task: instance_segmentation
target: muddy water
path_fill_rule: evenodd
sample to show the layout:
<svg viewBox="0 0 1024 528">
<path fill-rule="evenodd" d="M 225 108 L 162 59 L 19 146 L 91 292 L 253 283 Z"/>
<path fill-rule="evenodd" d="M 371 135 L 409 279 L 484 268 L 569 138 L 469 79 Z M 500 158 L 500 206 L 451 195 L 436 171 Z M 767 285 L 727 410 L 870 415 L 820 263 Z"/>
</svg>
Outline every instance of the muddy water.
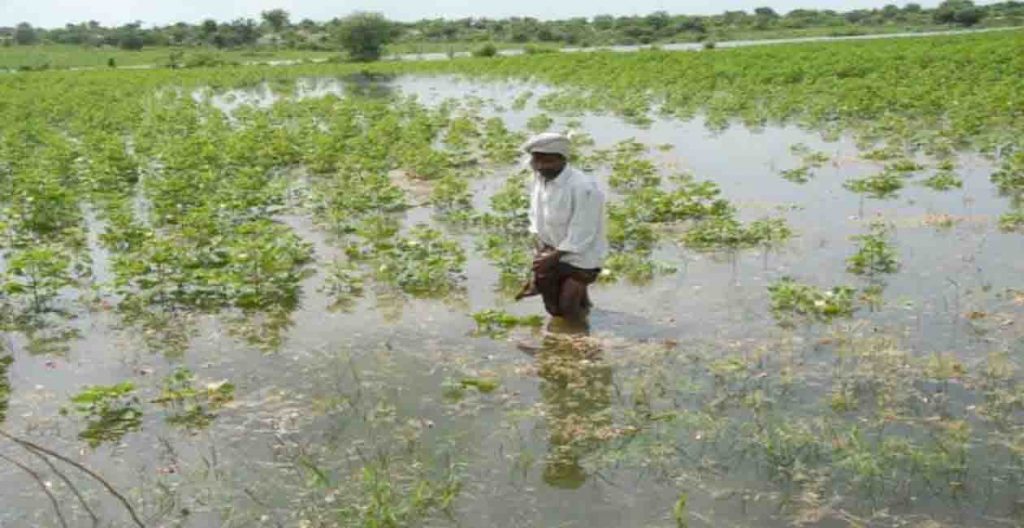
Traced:
<svg viewBox="0 0 1024 528">
<path fill-rule="evenodd" d="M 537 352 L 508 340 L 474 337 L 470 312 L 497 307 L 519 314 L 543 313 L 536 299 L 509 305 L 493 292 L 498 272 L 474 249 L 471 236 L 459 235 L 469 256 L 464 295 L 452 301 L 412 300 L 398 303 L 370 290 L 347 311 L 329 311 L 322 270 L 304 281 L 301 307 L 287 315 L 282 346 L 269 352 L 240 338 L 248 322 L 230 314 L 184 315 L 179 329 L 189 333 L 187 350 L 163 355 L 149 351 L 137 329 L 124 328 L 105 302 L 97 302 L 70 322 L 80 337 L 67 340 L 64 354 L 31 355 L 25 335 L 8 335 L 15 357 L 9 429 L 73 454 L 131 494 L 155 526 L 296 526 L 308 508 L 309 475 L 294 463 L 296 449 L 351 462 L 353 446 L 373 446 L 375 429 L 338 410 L 384 400 L 423 432 L 419 442 L 437 458 L 456 458 L 464 487 L 451 512 L 427 524 L 461 526 L 675 526 L 671 511 L 682 489 L 688 489 L 691 526 L 782 526 L 788 523 L 779 512 L 782 490 L 752 471 L 697 473 L 680 458 L 678 472 L 669 477 L 645 464 L 627 460 L 593 472 L 555 463 L 560 441 L 551 431 L 559 413 L 621 416 L 629 410 L 630 380 L 638 374 L 637 354 L 646 344 L 668 342 L 709 351 L 753 348 L 793 337 L 777 328 L 769 312 L 766 285 L 786 275 L 820 286 L 859 283 L 844 268 L 856 245 L 849 238 L 863 232 L 868 221 L 881 216 L 897 225 L 895 242 L 904 268 L 888 280 L 885 309 L 857 315 L 865 324 L 896 332 L 920 352 L 950 352 L 972 365 L 993 349 L 1019 346 L 1013 325 L 966 319 L 964 313 L 1000 311 L 1016 321 L 1017 313 L 997 294 L 1020 286 L 1024 249 L 1020 236 L 999 233 L 994 222 L 1007 206 L 989 183 L 990 161 L 966 154 L 957 163 L 964 188 L 940 193 L 911 183 L 891 200 L 866 200 L 842 188 L 845 179 L 877 173 L 881 166 L 861 160 L 850 136 L 826 142 L 818 134 L 787 125 L 754 131 L 738 126 L 712 133 L 699 121 L 658 120 L 641 129 L 608 115 L 556 116 L 555 129 L 575 118 L 600 148 L 631 137 L 647 145 L 672 145 L 671 149 L 649 153 L 667 173 L 686 172 L 717 182 L 746 220 L 781 210 L 799 237 L 778 251 L 712 255 L 696 253 L 667 242 L 655 256 L 679 269 L 644 285 L 621 283 L 596 286 L 590 327 L 602 350 L 583 376 L 595 397 L 560 394 L 553 381 L 537 374 Z M 192 436 L 167 427 L 156 414 L 145 417 L 142 431 L 128 435 L 119 446 L 88 450 L 75 438 L 79 423 L 56 413 L 81 386 L 133 379 L 150 398 L 174 365 L 188 365 L 201 380 L 230 379 L 237 387 L 236 402 L 206 431 Z M 484 114 L 502 117 L 511 129 L 524 129 L 546 87 L 499 83 L 481 84 L 451 78 L 399 78 L 370 88 L 416 95 L 424 104 L 436 104 L 448 98 L 481 97 Z M 0 465 L 0 526 L 54 526 L 46 501 L 26 477 Z M 318 268 L 340 256 L 339 246 L 298 208 L 279 219 L 313 244 Z M 804 186 L 784 181 L 778 172 L 801 163 L 788 147 L 800 142 L 833 158 Z M 442 389 L 447 379 L 470 375 L 496 376 L 502 384 L 494 395 L 470 395 L 457 404 L 447 401 Z M 253 90 L 204 95 L 228 113 L 242 105 L 269 106 L 278 96 L 267 86 Z M 983 509 L 931 500 L 920 506 L 928 515 L 986 525 Z M 297 85 L 301 97 L 343 94 L 353 86 L 330 79 L 305 79 Z M 474 181 L 474 204 L 481 209 L 511 171 L 501 170 Z M 100 291 L 110 269 L 94 238 L 102 227 L 93 221 L 89 238 Z M 95 487 L 81 483 L 102 506 L 104 517 L 125 524 L 124 515 Z M 508 110 L 512 98 L 528 89 L 537 94 L 523 110 Z M 432 220 L 429 209 L 409 211 L 405 225 Z M 805 330 L 789 341 L 808 346 L 823 334 Z M 943 229 L 928 222 L 938 214 L 952 215 L 956 223 Z M 514 337 L 537 345 L 542 337 L 524 331 Z M 687 479 L 711 479 L 706 489 Z M 813 381 L 827 373 L 811 371 L 805 379 Z M 819 357 L 807 368 L 830 361 Z M 846 525 L 837 519 L 819 525 Z"/>
</svg>

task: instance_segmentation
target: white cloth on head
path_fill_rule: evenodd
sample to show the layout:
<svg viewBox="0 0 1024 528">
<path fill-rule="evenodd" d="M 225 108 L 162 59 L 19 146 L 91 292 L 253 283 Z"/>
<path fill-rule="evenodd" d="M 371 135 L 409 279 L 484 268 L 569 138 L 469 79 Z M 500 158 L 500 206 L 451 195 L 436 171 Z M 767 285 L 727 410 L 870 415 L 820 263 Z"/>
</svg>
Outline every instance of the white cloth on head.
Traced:
<svg viewBox="0 0 1024 528">
<path fill-rule="evenodd" d="M 547 153 L 560 154 L 565 157 L 568 157 L 570 149 L 570 141 L 568 137 L 562 134 L 554 132 L 544 132 L 534 136 L 521 146 L 521 149 L 528 154 L 537 153 Z"/>
<path fill-rule="evenodd" d="M 567 165 L 555 179 L 547 180 L 539 174 L 535 174 L 529 209 L 530 230 L 542 243 L 567 253 L 559 260 L 578 268 L 591 269 L 602 267 L 607 251 L 604 207 L 605 197 L 595 181 L 588 175 Z"/>
</svg>

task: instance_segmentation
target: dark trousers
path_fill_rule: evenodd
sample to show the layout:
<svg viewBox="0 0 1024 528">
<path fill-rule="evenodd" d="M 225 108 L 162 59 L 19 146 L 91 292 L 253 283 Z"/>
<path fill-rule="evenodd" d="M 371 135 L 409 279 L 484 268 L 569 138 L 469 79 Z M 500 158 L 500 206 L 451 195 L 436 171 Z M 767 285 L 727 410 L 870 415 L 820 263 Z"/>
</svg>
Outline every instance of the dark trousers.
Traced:
<svg viewBox="0 0 1024 528">
<path fill-rule="evenodd" d="M 550 315 L 571 318 L 580 318 L 592 306 L 587 291 L 587 286 L 597 280 L 600 269 L 582 269 L 563 262 L 559 262 L 547 271 L 534 274 L 533 282 L 537 292 L 542 296 L 546 310 Z"/>
</svg>

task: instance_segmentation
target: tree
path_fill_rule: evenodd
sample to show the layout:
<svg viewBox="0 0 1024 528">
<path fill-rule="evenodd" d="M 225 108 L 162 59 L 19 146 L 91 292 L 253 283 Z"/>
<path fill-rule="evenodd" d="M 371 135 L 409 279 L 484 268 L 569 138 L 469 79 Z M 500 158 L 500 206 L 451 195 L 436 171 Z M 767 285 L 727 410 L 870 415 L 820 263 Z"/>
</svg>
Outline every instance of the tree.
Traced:
<svg viewBox="0 0 1024 528">
<path fill-rule="evenodd" d="M 289 13 L 282 9 L 275 9 L 267 11 L 262 11 L 261 16 L 265 24 L 269 26 L 276 33 L 278 33 L 289 26 Z"/>
<path fill-rule="evenodd" d="M 26 22 L 18 24 L 14 32 L 14 40 L 17 45 L 30 45 L 38 42 L 38 36 L 36 30 L 31 25 Z"/>
<path fill-rule="evenodd" d="M 971 26 L 977 23 L 983 18 L 985 13 L 981 9 L 977 8 L 971 0 L 945 0 L 933 13 L 933 17 L 935 22 L 943 24 L 958 24 L 964 26 Z"/>
<path fill-rule="evenodd" d="M 384 46 L 391 41 L 393 29 L 392 24 L 379 13 L 357 12 L 340 20 L 336 28 L 336 39 L 352 60 L 363 62 L 378 60 L 382 55 Z"/>
<path fill-rule="evenodd" d="M 754 9 L 754 14 L 759 17 L 770 18 L 774 19 L 780 16 L 770 7 L 759 7 Z"/>
</svg>

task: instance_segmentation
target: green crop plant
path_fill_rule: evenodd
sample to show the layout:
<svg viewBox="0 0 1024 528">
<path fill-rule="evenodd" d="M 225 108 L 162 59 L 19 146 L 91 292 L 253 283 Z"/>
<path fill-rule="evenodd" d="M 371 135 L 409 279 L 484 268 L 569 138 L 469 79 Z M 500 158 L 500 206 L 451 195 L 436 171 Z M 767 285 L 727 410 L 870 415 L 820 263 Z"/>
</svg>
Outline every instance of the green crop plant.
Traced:
<svg viewBox="0 0 1024 528">
<path fill-rule="evenodd" d="M 74 285 L 75 281 L 71 273 L 71 258 L 60 247 L 41 245 L 15 250 L 7 257 L 7 268 L 2 289 L 8 295 L 26 299 L 30 310 L 37 313 L 47 311 L 63 289 Z"/>
<path fill-rule="evenodd" d="M 900 189 L 904 188 L 904 181 L 903 177 L 900 173 L 890 170 L 886 170 L 880 173 L 862 178 L 852 179 L 844 182 L 843 186 L 853 192 L 867 195 L 873 198 L 880 199 L 884 199 L 894 197 Z"/>
<path fill-rule="evenodd" d="M 234 399 L 234 386 L 226 381 L 211 382 L 200 388 L 195 387 L 195 376 L 188 368 L 178 368 L 164 379 L 161 393 L 153 402 L 168 408 L 172 412 L 165 418 L 169 424 L 181 427 L 192 432 L 207 428 L 217 416 L 216 412 Z"/>
<path fill-rule="evenodd" d="M 141 428 L 143 414 L 140 401 L 135 394 L 135 386 L 128 381 L 119 384 L 108 386 L 96 385 L 87 387 L 69 399 L 73 406 L 71 410 L 86 419 L 86 428 L 79 433 L 79 438 L 87 442 L 90 447 L 96 447 L 105 442 L 117 442 L 125 435 Z"/>
<path fill-rule="evenodd" d="M 963 180 L 953 172 L 948 170 L 940 170 L 921 182 L 922 185 L 937 191 L 944 191 L 956 188 L 962 188 L 963 184 Z"/>
<path fill-rule="evenodd" d="M 792 326 L 795 320 L 799 318 L 814 322 L 830 322 L 837 318 L 850 317 L 856 309 L 853 287 L 837 286 L 825 291 L 814 286 L 800 283 L 791 278 L 786 277 L 772 284 L 768 288 L 773 313 L 779 323 L 785 326 Z"/>
<path fill-rule="evenodd" d="M 883 274 L 891 274 L 897 272 L 900 268 L 900 263 L 897 254 L 890 241 L 893 229 L 888 225 L 881 222 L 876 222 L 871 225 L 868 233 L 853 237 L 859 244 L 857 252 L 847 259 L 847 270 L 853 274 L 872 277 Z"/>
<path fill-rule="evenodd" d="M 376 273 L 378 278 L 397 287 L 406 293 L 425 296 L 442 296 L 450 293 L 459 288 L 466 259 L 464 251 L 458 243 L 444 237 L 442 233 L 435 229 L 421 225 L 413 228 L 408 235 L 400 238 L 395 242 L 394 247 L 380 253 Z"/>
<path fill-rule="evenodd" d="M 471 314 L 473 319 L 477 325 L 476 334 L 494 337 L 501 337 L 507 335 L 512 328 L 521 327 L 539 328 L 543 322 L 543 318 L 537 315 L 523 316 L 515 316 L 499 310 L 489 309 Z"/>
</svg>

